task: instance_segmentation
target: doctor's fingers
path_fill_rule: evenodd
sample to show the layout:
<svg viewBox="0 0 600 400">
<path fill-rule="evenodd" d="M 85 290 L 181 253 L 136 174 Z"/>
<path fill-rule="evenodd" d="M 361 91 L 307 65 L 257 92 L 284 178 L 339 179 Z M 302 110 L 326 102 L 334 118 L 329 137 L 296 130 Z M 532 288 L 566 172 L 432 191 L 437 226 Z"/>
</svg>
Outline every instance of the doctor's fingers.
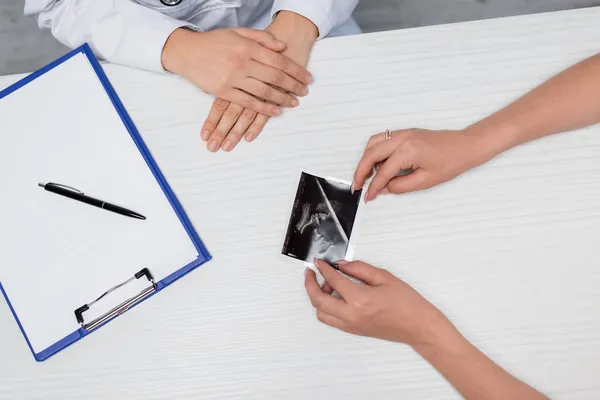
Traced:
<svg viewBox="0 0 600 400">
<path fill-rule="evenodd" d="M 226 91 L 224 95 L 220 96 L 224 99 L 233 103 L 252 110 L 258 113 L 273 116 L 277 116 L 281 114 L 281 110 L 278 106 L 261 101 L 252 95 L 249 94 L 242 90 L 236 89 L 231 89 Z"/>
<path fill-rule="evenodd" d="M 228 108 L 231 102 L 221 99 L 216 99 L 212 104 L 209 114 L 206 119 L 201 130 L 201 137 L 203 141 L 208 141 L 219 123 L 223 115 Z"/>
<path fill-rule="evenodd" d="M 261 114 L 257 114 L 254 120 L 251 125 L 247 128 L 244 137 L 247 142 L 251 142 L 255 140 L 260 134 L 264 128 L 271 117 L 267 115 Z"/>
<path fill-rule="evenodd" d="M 216 152 L 222 146 L 223 142 L 242 113 L 244 108 L 236 104 L 230 104 L 222 116 L 218 124 L 210 136 L 207 146 L 209 151 Z"/>
<path fill-rule="evenodd" d="M 247 77 L 239 83 L 238 88 L 257 97 L 262 100 L 266 100 L 274 104 L 289 107 L 296 107 L 300 104 L 297 98 L 278 89 L 253 78 Z"/>
<path fill-rule="evenodd" d="M 245 139 L 247 142 L 251 142 L 255 140 L 262 131 L 271 117 L 263 114 L 258 114 L 251 125 L 247 130 L 245 135 Z"/>
<path fill-rule="evenodd" d="M 285 56 L 273 51 L 272 51 L 257 44 L 254 48 L 252 58 L 260 63 L 284 72 L 292 78 L 304 85 L 312 83 L 312 75 L 304 68 Z"/>
<path fill-rule="evenodd" d="M 305 96 L 308 94 L 308 90 L 307 86 L 291 77 L 285 73 L 275 68 L 267 66 L 255 61 L 249 67 L 249 76 L 250 76 L 258 80 L 283 89 L 298 96 Z"/>
<path fill-rule="evenodd" d="M 257 115 L 257 113 L 249 109 L 244 109 L 235 123 L 227 135 L 223 143 L 222 148 L 225 151 L 231 151 L 239 142 L 255 119 Z"/>
<path fill-rule="evenodd" d="M 278 52 L 282 51 L 286 48 L 286 44 L 278 39 L 268 31 L 252 29 L 245 27 L 232 28 L 233 31 L 246 38 L 254 41 L 267 48 Z"/>
</svg>

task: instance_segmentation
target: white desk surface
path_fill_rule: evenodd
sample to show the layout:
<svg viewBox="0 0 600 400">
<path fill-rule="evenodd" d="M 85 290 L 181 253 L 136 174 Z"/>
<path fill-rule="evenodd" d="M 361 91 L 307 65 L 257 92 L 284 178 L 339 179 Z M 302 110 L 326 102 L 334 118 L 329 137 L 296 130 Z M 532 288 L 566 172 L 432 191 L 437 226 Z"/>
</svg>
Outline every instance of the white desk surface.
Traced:
<svg viewBox="0 0 600 400">
<path fill-rule="evenodd" d="M 154 155 L 215 259 L 159 295 L 43 364 L 35 363 L 6 304 L 0 301 L 0 399 L 155 399 L 159 398 L 232 399 L 452 399 L 459 396 L 432 368 L 405 346 L 351 336 L 318 324 L 303 288 L 303 267 L 278 256 L 300 170 L 305 169 L 349 179 L 369 135 L 390 127 L 460 128 L 492 111 L 567 66 L 600 50 L 600 8 L 374 34 L 323 41 L 316 46 L 310 66 L 317 81 L 299 109 L 271 122 L 258 141 L 228 154 L 209 155 L 199 137 L 199 129 L 212 99 L 181 79 L 107 65 L 106 71 Z M 396 272 L 446 312 L 471 341 L 509 370 L 555 398 L 600 399 L 600 126 L 522 146 L 446 185 L 425 192 L 381 199 L 366 207 L 356 257 Z M 19 77 L 0 77 L 1 88 Z"/>
</svg>

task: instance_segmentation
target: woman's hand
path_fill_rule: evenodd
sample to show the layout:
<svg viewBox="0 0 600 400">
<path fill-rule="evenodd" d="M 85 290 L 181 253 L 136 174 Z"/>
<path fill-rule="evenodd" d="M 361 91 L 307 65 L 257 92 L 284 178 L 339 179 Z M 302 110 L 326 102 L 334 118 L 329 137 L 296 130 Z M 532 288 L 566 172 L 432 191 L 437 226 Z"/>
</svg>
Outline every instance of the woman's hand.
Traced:
<svg viewBox="0 0 600 400">
<path fill-rule="evenodd" d="M 547 397 L 509 374 L 466 340 L 442 313 L 408 285 L 388 272 L 361 262 L 337 262 L 341 271 L 365 282 L 365 285 L 351 281 L 323 261 L 315 260 L 315 264 L 326 280 L 322 288 L 318 285 L 314 271 L 306 269 L 305 284 L 307 292 L 321 322 L 350 333 L 404 343 L 409 345 L 440 372 L 466 399 L 498 400 L 503 399 L 543 400 Z M 334 289 L 342 298 L 331 295 Z"/>
<path fill-rule="evenodd" d="M 290 107 L 298 106 L 298 100 L 287 92 L 302 96 L 307 92 L 306 84 L 312 82 L 312 76 L 307 70 L 279 53 L 285 49 L 285 44 L 268 32 L 243 28 L 234 28 L 200 33 L 178 28 L 168 39 L 162 54 L 163 64 L 166 69 L 188 79 L 204 91 L 224 100 L 233 102 L 253 111 L 272 116 L 279 115 L 281 111 L 278 105 Z M 278 85 L 275 89 L 272 84 Z"/>
<path fill-rule="evenodd" d="M 252 142 L 261 132 L 271 116 L 264 113 L 258 113 L 235 102 L 229 102 L 222 99 L 216 99 L 204 124 L 201 131 L 201 137 L 207 144 L 209 151 L 214 152 L 221 148 L 225 151 L 231 151 L 239 142 L 243 136 L 248 142 Z M 280 53 L 300 66 L 306 66 L 312 48 L 318 34 L 316 27 L 307 19 L 295 13 L 287 11 L 281 11 L 272 23 L 265 29 L 276 38 L 285 43 L 287 47 Z M 277 82 L 270 82 L 276 88 L 288 89 Z M 301 96 L 308 94 L 308 89 L 304 88 Z"/>
<path fill-rule="evenodd" d="M 312 304 L 316 309 L 318 319 L 323 323 L 350 333 L 403 343 L 414 347 L 439 343 L 441 337 L 447 338 L 459 334 L 447 318 L 436 308 L 412 288 L 389 272 L 359 261 L 351 262 L 338 262 L 339 270 L 348 275 L 359 279 L 367 284 L 356 283 L 341 274 L 324 261 L 316 260 L 315 264 L 327 282 L 321 288 L 317 282 L 315 273 L 307 268 L 305 275 L 305 287 Z M 334 289 L 342 298 L 331 295 Z"/>
<path fill-rule="evenodd" d="M 381 193 L 392 193 L 397 194 L 426 189 L 450 180 L 466 171 L 487 161 L 495 155 L 487 144 L 484 136 L 474 131 L 467 130 L 455 131 L 435 131 L 420 129 L 410 129 L 391 132 L 391 139 L 386 139 L 386 134 L 382 133 L 372 136 L 356 169 L 353 182 L 353 189 L 357 190 L 362 188 L 369 177 L 375 173 L 364 198 L 366 202 L 373 200 Z M 399 176 L 402 170 L 411 170 L 413 172 Z"/>
</svg>

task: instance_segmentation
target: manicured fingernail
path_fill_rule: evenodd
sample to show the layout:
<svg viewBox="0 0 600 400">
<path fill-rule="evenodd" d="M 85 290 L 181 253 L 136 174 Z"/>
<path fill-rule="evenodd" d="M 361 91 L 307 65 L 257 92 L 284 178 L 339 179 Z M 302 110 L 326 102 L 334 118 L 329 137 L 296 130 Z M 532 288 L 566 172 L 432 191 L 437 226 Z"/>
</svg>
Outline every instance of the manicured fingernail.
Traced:
<svg viewBox="0 0 600 400">
<path fill-rule="evenodd" d="M 389 189 L 387 188 L 382 189 L 379 193 L 380 194 L 386 195 L 390 193 Z"/>
<path fill-rule="evenodd" d="M 367 204 L 369 200 L 368 199 L 368 192 L 367 192 L 364 197 L 364 204 Z"/>
<path fill-rule="evenodd" d="M 216 140 L 213 140 L 209 142 L 208 148 L 210 152 L 216 152 L 218 148 L 218 144 Z"/>
<path fill-rule="evenodd" d="M 275 108 L 272 113 L 274 117 L 275 116 L 279 116 L 281 113 L 281 109 L 279 108 Z"/>
<path fill-rule="evenodd" d="M 201 134 L 201 138 L 205 141 L 207 140 L 209 135 L 210 135 L 210 131 L 208 130 L 204 130 Z"/>
<path fill-rule="evenodd" d="M 355 190 L 355 184 L 354 179 L 351 184 L 351 194 L 354 194 Z"/>
<path fill-rule="evenodd" d="M 318 261 L 320 261 L 316 258 L 314 258 L 313 261 L 314 264 L 318 269 L 319 267 Z"/>
<path fill-rule="evenodd" d="M 310 75 L 306 75 L 305 78 L 305 82 L 310 84 L 313 80 L 312 76 Z"/>
<path fill-rule="evenodd" d="M 304 272 L 304 276 L 307 277 L 310 269 L 307 267 Z"/>
<path fill-rule="evenodd" d="M 275 43 L 280 47 L 282 48 L 286 47 L 286 44 L 283 42 L 277 39 L 275 39 Z"/>
<path fill-rule="evenodd" d="M 293 107 L 297 107 L 299 105 L 299 101 L 297 99 L 293 98 L 291 101 L 291 106 Z"/>
<path fill-rule="evenodd" d="M 226 151 L 230 151 L 232 148 L 232 142 L 228 141 L 227 140 L 223 146 L 223 150 Z"/>
<path fill-rule="evenodd" d="M 304 87 L 301 91 L 301 95 L 304 96 L 308 95 L 309 91 L 307 87 Z"/>
<path fill-rule="evenodd" d="M 335 262 L 337 263 L 335 264 L 342 265 L 347 265 L 349 262 L 345 260 L 340 260 Z"/>
</svg>

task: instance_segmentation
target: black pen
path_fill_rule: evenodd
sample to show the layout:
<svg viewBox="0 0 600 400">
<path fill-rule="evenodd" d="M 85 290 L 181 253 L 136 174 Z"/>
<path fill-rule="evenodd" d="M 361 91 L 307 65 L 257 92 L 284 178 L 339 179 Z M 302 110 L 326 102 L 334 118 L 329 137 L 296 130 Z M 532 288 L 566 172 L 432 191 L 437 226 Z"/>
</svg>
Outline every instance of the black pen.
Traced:
<svg viewBox="0 0 600 400">
<path fill-rule="evenodd" d="M 40 183 L 37 185 L 48 191 L 60 195 L 109 211 L 125 216 L 137 219 L 145 220 L 146 217 L 133 211 L 107 202 L 87 196 L 82 192 L 74 188 L 65 185 L 54 183 L 48 183 L 46 184 Z"/>
</svg>

